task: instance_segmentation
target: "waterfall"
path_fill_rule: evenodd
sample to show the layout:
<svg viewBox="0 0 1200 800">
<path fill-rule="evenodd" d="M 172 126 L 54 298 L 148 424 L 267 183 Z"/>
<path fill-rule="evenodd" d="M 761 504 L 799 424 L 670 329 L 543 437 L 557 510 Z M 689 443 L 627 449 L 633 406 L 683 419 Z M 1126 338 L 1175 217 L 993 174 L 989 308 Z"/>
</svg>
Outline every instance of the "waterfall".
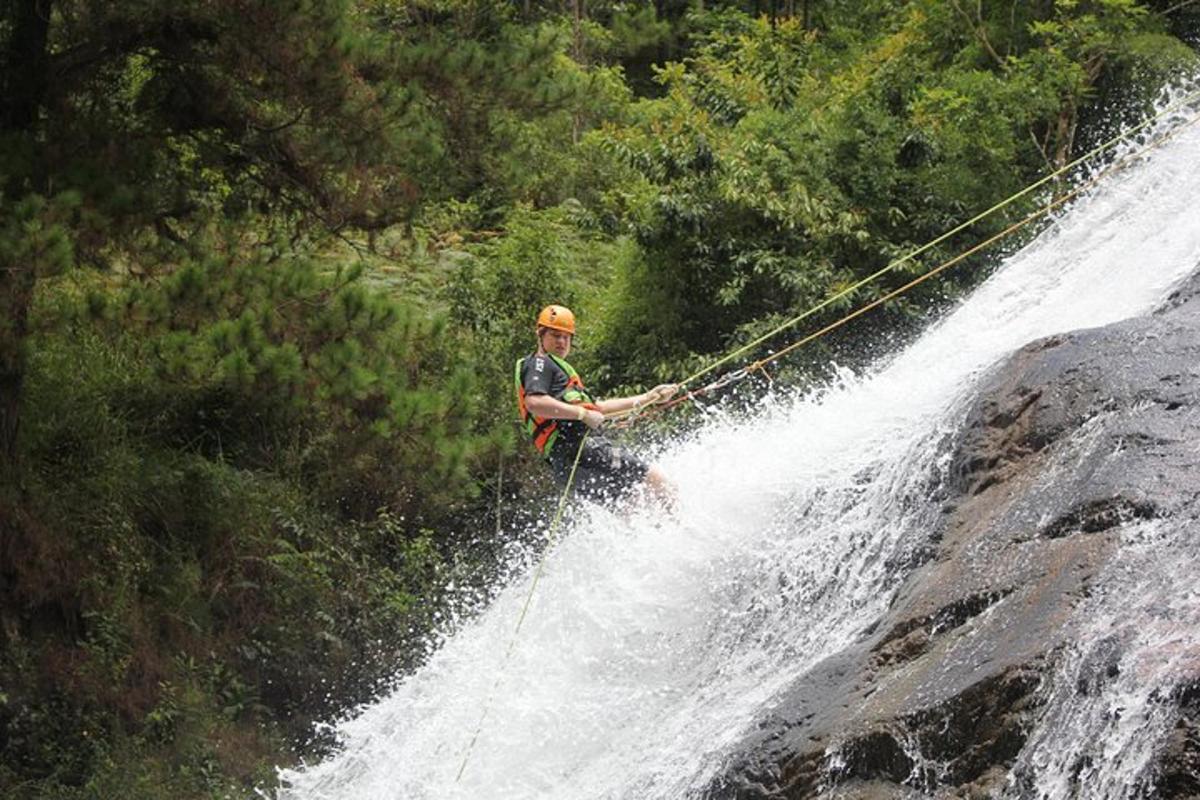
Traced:
<svg viewBox="0 0 1200 800">
<path fill-rule="evenodd" d="M 697 795 L 722 766 L 764 705 L 813 665 L 858 640 L 887 607 L 940 510 L 936 498 L 953 439 L 980 376 L 1008 354 L 1037 337 L 1120 320 L 1150 310 L 1200 263 L 1200 127 L 1196 125 L 1107 179 L 1068 209 L 918 341 L 866 376 L 848 374 L 817 395 L 769 398 L 749 421 L 716 419 L 661 452 L 660 462 L 679 487 L 681 503 L 673 514 L 641 509 L 627 516 L 593 508 L 577 516 L 551 549 L 510 659 L 504 658 L 532 577 L 512 580 L 483 612 L 446 641 L 420 670 L 402 679 L 390 694 L 336 726 L 341 749 L 325 761 L 282 772 L 278 800 L 676 800 Z M 1033 787 L 1049 796 L 1071 796 L 1065 775 L 1085 761 L 1098 771 L 1107 751 L 1059 752 L 1068 729 L 1083 728 L 1121 752 L 1112 787 L 1134 774 L 1166 723 L 1153 715 L 1153 688 L 1111 681 L 1095 688 L 1096 709 L 1053 700 L 1013 771 L 1014 797 Z M 1069 684 L 1102 659 L 1105 637 L 1123 636 L 1153 647 L 1178 636 L 1174 624 L 1195 625 L 1200 597 L 1194 590 L 1176 602 L 1161 630 L 1123 630 L 1120 605 L 1099 597 L 1094 605 L 1096 639 L 1072 656 L 1057 679 Z M 1144 580 L 1137 558 L 1154 559 L 1154 541 L 1168 534 L 1138 527 L 1127 559 L 1113 564 L 1114 580 Z M 486 717 L 460 780 L 455 776 L 485 707 Z M 1147 659 L 1122 675 L 1170 670 Z M 1128 711 L 1119 721 L 1103 711 L 1122 702 Z M 1163 587 L 1150 580 L 1140 590 L 1152 595 Z"/>
</svg>

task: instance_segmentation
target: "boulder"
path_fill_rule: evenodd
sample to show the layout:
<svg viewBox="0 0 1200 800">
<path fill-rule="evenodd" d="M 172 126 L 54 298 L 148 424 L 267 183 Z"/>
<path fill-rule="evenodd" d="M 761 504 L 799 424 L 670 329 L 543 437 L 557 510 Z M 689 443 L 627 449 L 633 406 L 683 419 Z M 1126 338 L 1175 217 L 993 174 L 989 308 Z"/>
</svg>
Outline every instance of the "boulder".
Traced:
<svg viewBox="0 0 1200 800">
<path fill-rule="evenodd" d="M 856 645 L 819 664 L 775 701 L 707 794 L 711 800 L 838 798 L 991 797 L 1013 782 L 1012 767 L 1036 724 L 1045 695 L 1039 690 L 1068 647 L 1081 635 L 1079 609 L 1123 545 L 1122 529 L 1144 520 L 1165 520 L 1179 542 L 1200 540 L 1200 278 L 1186 285 L 1155 313 L 1107 326 L 1050 337 L 1025 346 L 984 379 L 956 442 L 941 524 L 929 532 L 925 561 L 908 572 L 892 606 Z M 1195 678 L 1183 675 L 1168 701 L 1179 706 L 1178 722 L 1157 755 L 1158 797 L 1192 797 L 1200 790 L 1200 695 Z M 1111 654 L 1091 666 L 1099 682 L 1118 668 L 1121 643 L 1113 642 Z"/>
</svg>

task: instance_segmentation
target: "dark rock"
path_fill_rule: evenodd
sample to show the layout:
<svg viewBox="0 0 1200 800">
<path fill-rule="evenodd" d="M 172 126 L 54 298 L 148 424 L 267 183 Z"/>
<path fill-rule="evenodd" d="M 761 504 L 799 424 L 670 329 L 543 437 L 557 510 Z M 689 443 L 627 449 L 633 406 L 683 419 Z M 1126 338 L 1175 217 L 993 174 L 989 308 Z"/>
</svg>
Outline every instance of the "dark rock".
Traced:
<svg viewBox="0 0 1200 800">
<path fill-rule="evenodd" d="M 1025 346 L 985 380 L 958 439 L 939 527 L 930 534 L 888 613 L 870 627 L 867 638 L 810 670 L 776 701 L 707 796 L 713 800 L 750 800 L 812 798 L 991 797 L 1004 786 L 1040 702 L 1039 686 L 1065 646 L 1078 634 L 1075 609 L 1121 544 L 1120 528 L 1138 519 L 1200 517 L 1200 480 L 1196 479 L 1200 437 L 1200 278 L 1179 289 L 1156 313 L 1108 326 L 1051 337 Z M 1183 711 L 1158 764 L 1157 792 L 1164 797 L 1200 796 L 1200 692 L 1193 687 L 1171 698 Z M 1102 647 L 1098 681 L 1118 668 L 1121 646 L 1114 640 L 1110 651 Z M 1081 695 L 1100 690 L 1085 683 L 1077 688 Z"/>
<path fill-rule="evenodd" d="M 1163 749 L 1158 780 L 1156 788 L 1159 796 L 1165 798 L 1192 798 L 1200 796 L 1200 701 L 1200 683 L 1193 682 L 1181 692 L 1178 698 L 1183 704 L 1183 712 Z"/>
</svg>

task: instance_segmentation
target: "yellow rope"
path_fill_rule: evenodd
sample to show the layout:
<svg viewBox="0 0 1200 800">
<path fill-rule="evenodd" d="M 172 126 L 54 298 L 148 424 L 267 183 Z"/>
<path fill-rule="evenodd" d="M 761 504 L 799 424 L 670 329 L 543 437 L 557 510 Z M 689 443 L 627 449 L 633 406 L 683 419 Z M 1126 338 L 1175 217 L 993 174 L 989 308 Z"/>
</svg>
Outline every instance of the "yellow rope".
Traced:
<svg viewBox="0 0 1200 800">
<path fill-rule="evenodd" d="M 751 350 L 775 336 L 884 275 L 990 215 L 995 213 L 1142 130 L 1200 97 L 1199 89 L 1138 125 L 1125 131 L 949 231 L 893 261 L 874 273 L 862 279 L 692 374 L 677 384 L 682 387 Z M 754 363 L 746 369 L 752 370 L 838 327 L 848 321 L 900 294 L 1014 231 L 1073 197 L 1111 170 L 1111 167 L 1066 195 L 1040 209 L 1016 224 L 911 282 L 766 359 Z M 649 403 L 628 411 L 607 415 L 607 419 L 617 419 L 637 414 L 664 401 L 654 400 Z M 1156 146 L 1197 120 L 1193 120 L 1149 146 Z"/>
<path fill-rule="evenodd" d="M 485 702 L 479 722 L 465 751 L 455 781 L 460 781 L 464 773 L 474 747 L 482 730 L 497 690 L 505 676 L 505 668 L 515 649 L 516 642 L 529 608 L 549 553 L 554 543 L 556 536 L 576 474 L 577 469 L 589 431 L 585 430 L 549 529 L 546 547 L 538 561 L 530 586 L 504 656 L 497 673 L 497 677 Z"/>
</svg>

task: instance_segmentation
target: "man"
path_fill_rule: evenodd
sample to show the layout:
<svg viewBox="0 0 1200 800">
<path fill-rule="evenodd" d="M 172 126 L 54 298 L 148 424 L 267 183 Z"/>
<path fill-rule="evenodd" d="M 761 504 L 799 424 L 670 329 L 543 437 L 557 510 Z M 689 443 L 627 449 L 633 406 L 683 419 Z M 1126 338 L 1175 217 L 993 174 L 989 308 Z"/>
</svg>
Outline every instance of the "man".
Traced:
<svg viewBox="0 0 1200 800">
<path fill-rule="evenodd" d="M 671 502 L 675 492 L 657 465 L 649 465 L 609 441 L 598 430 L 608 415 L 636 409 L 667 399 L 679 389 L 677 385 L 665 384 L 639 395 L 596 402 L 587 391 L 578 375 L 567 361 L 575 331 L 575 320 L 572 312 L 563 306 L 549 305 L 539 313 L 536 327 L 538 347 L 534 354 L 517 360 L 515 374 L 518 408 L 523 425 L 537 449 L 546 459 L 559 486 L 565 486 L 578 457 L 573 490 L 592 500 L 621 500 L 635 487 L 644 485 L 661 500 Z"/>
</svg>

